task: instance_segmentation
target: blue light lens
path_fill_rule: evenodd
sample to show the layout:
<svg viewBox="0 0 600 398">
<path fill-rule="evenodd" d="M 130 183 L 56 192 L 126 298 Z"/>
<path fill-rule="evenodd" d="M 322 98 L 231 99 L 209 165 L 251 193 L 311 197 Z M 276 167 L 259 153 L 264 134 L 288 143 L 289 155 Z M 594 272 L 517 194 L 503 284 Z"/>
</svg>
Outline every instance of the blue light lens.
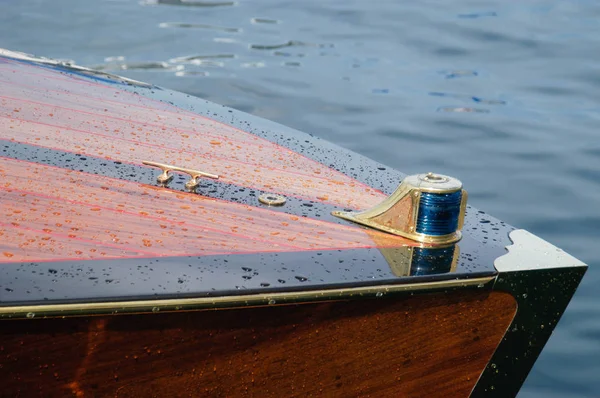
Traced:
<svg viewBox="0 0 600 398">
<path fill-rule="evenodd" d="M 417 220 L 416 232 L 436 236 L 445 235 L 453 233 L 457 230 L 462 196 L 462 190 L 457 192 L 446 194 L 438 194 L 426 192 L 422 192 L 421 195 Z"/>
</svg>

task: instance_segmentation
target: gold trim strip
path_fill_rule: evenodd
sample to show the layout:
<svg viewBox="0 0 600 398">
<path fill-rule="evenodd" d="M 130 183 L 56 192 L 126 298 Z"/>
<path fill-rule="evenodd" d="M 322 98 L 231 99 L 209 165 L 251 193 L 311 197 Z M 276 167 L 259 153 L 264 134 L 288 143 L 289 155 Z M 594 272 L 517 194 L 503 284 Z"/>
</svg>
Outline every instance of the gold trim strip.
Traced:
<svg viewBox="0 0 600 398">
<path fill-rule="evenodd" d="M 79 316 L 100 315 L 113 315 L 121 313 L 134 313 L 218 309 L 254 306 L 263 306 L 283 304 L 376 297 L 382 297 L 393 294 L 405 292 L 424 292 L 439 289 L 472 287 L 483 288 L 495 280 L 496 276 L 468 279 L 406 284 L 388 285 L 295 292 L 289 292 L 217 297 L 209 297 L 155 300 L 148 300 L 67 304 L 30 305 L 18 306 L 0 307 L 0 318 L 33 318 Z"/>
</svg>

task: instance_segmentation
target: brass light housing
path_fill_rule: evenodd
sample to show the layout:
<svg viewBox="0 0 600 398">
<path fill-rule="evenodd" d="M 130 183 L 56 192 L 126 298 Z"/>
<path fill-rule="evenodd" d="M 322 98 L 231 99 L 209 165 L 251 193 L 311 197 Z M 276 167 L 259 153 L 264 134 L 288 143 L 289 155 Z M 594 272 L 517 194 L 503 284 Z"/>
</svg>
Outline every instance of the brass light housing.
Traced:
<svg viewBox="0 0 600 398">
<path fill-rule="evenodd" d="M 401 236 L 423 243 L 436 245 L 454 243 L 461 239 L 461 230 L 463 225 L 468 193 L 463 189 L 460 181 L 452 177 L 431 173 L 407 176 L 390 196 L 373 208 L 360 212 L 351 212 L 333 211 L 332 215 L 382 231 Z M 458 213 L 457 227 L 455 231 L 442 235 L 436 235 L 418 232 L 419 210 L 423 193 L 428 193 L 441 195 L 454 193 L 461 191 L 460 209 Z"/>
</svg>

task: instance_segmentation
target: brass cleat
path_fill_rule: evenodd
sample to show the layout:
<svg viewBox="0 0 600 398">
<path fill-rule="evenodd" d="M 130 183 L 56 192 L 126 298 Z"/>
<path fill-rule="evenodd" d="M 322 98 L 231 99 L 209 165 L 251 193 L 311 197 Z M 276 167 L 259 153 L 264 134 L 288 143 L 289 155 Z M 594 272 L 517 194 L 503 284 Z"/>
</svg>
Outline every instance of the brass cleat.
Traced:
<svg viewBox="0 0 600 398">
<path fill-rule="evenodd" d="M 200 183 L 200 177 L 204 177 L 214 179 L 219 179 L 218 175 L 191 169 L 174 166 L 150 161 L 141 161 L 145 165 L 160 168 L 163 172 L 157 177 L 157 181 L 161 186 L 166 187 L 173 177 L 169 172 L 179 172 L 187 174 L 191 177 L 185 184 L 186 189 L 193 193 Z"/>
</svg>

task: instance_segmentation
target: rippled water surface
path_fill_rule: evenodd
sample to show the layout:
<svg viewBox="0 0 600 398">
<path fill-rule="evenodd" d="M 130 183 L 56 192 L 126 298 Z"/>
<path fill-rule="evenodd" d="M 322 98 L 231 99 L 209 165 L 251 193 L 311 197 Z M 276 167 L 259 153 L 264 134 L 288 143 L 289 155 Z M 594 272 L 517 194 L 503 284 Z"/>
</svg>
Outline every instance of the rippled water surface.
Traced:
<svg viewBox="0 0 600 398">
<path fill-rule="evenodd" d="M 600 234 L 600 3 L 589 1 L 418 1 L 242 1 L 118 0 L 94 1 L 58 0 L 51 1 L 3 2 L 0 13 L 0 47 L 68 60 L 195 95 L 258 115 L 322 137 L 411 174 L 431 170 L 460 177 L 470 192 L 470 203 L 514 225 L 536 233 L 591 265 L 580 289 L 522 389 L 520 397 L 597 397 L 600 393 L 600 271 L 596 265 Z"/>
</svg>

